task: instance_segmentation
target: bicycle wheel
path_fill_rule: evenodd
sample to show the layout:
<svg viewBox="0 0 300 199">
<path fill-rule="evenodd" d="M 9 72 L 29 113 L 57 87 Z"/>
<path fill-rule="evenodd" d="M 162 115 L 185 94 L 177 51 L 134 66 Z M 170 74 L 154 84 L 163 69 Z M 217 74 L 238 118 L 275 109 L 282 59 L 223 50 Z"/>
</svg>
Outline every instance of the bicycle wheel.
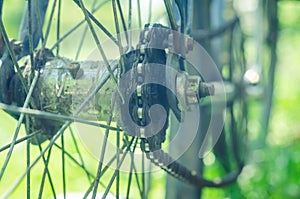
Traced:
<svg viewBox="0 0 300 199">
<path fill-rule="evenodd" d="M 16 85 L 11 88 L 14 92 L 22 92 L 9 95 L 19 107 L 36 109 L 44 111 L 40 116 L 28 116 L 29 110 L 19 111 L 13 116 L 20 120 L 12 137 L 8 136 L 2 143 L 1 152 L 1 191 L 4 197 L 9 196 L 14 197 L 23 196 L 27 191 L 27 197 L 56 197 L 61 193 L 65 196 L 72 192 L 82 192 L 81 198 L 91 192 L 94 197 L 98 191 L 98 182 L 101 186 L 100 190 L 104 198 L 108 194 L 117 196 L 121 195 L 133 198 L 132 194 L 145 195 L 145 178 L 138 174 L 134 174 L 135 167 L 133 162 L 129 173 L 121 176 L 107 165 L 97 164 L 97 160 L 93 160 L 92 155 L 85 151 L 78 136 L 72 132 L 69 120 L 57 121 L 60 115 L 68 115 L 72 118 L 71 104 L 76 105 L 76 99 L 71 103 L 66 89 L 62 91 L 61 99 L 57 98 L 57 93 L 53 93 L 50 84 L 54 83 L 62 86 L 61 82 L 48 77 L 58 78 L 59 74 L 52 73 L 46 65 L 43 72 L 37 68 L 30 70 L 40 73 L 33 77 L 29 75 L 19 84 L 22 79 L 3 71 L 3 76 L 11 76 Z M 11 56 L 11 60 L 17 66 L 16 60 L 30 54 L 30 58 L 26 65 L 30 62 L 37 67 L 43 66 L 46 62 L 50 63 L 49 67 L 53 69 L 61 67 L 61 71 L 66 74 L 65 67 L 73 66 L 73 79 L 65 79 L 69 81 L 74 81 L 83 68 L 85 75 L 89 75 L 87 70 L 82 63 L 78 70 L 78 63 L 66 64 L 69 60 L 60 56 L 64 56 L 74 60 L 87 58 L 87 54 L 97 46 L 92 38 L 92 31 L 85 31 L 89 28 L 97 33 L 94 37 L 97 43 L 99 36 L 104 40 L 111 39 L 116 47 L 119 42 L 114 36 L 119 30 L 125 31 L 132 28 L 137 28 L 143 24 L 150 23 L 151 13 L 147 14 L 147 19 L 141 15 L 141 8 L 140 1 L 130 1 L 121 4 L 120 1 L 87 2 L 75 1 L 71 4 L 60 1 L 29 1 L 24 14 L 22 25 L 20 25 L 20 38 L 23 44 L 21 53 L 14 51 L 14 55 L 6 53 Z M 135 149 L 137 143 L 136 139 L 128 138 L 115 127 L 113 131 L 116 144 L 122 151 L 115 151 L 111 158 L 110 165 L 119 163 L 127 152 Z M 100 103 L 107 117 L 110 111 L 110 98 Z M 27 133 L 19 132 L 22 121 L 25 124 Z M 24 98 L 28 99 L 32 93 L 29 90 L 33 90 L 32 102 L 24 103 Z M 53 120 L 48 120 L 45 112 L 51 112 Z M 2 37 L 5 41 L 7 34 L 2 26 Z M 21 158 L 17 153 L 26 154 L 27 155 L 16 161 L 14 157 Z M 76 176 L 80 176 L 80 183 L 74 183 Z M 111 183 L 105 183 L 99 180 L 100 176 Z M 49 89 L 47 91 L 36 93 L 41 88 Z M 11 101 L 4 98 L 3 102 L 10 105 Z M 3 11 L 6 15 L 6 9 L 9 5 L 4 4 Z M 103 57 L 102 63 L 112 58 Z M 68 107 L 68 112 L 63 111 L 63 106 Z M 68 17 L 69 11 L 76 16 Z M 29 88 L 29 83 L 31 89 L 22 89 L 22 85 Z M 96 64 L 100 64 L 92 61 L 86 65 Z M 121 6 L 129 7 L 126 12 Z M 116 26 L 107 23 L 107 18 L 109 23 L 114 22 Z M 40 97 L 44 99 L 40 101 L 35 100 Z M 72 173 L 81 173 L 72 177 Z M 109 28 L 104 28 L 103 21 Z M 20 172 L 14 165 L 19 165 Z M 91 25 L 90 19 L 96 24 Z M 120 187 L 120 177 L 121 183 L 125 185 Z M 94 123 L 98 128 L 100 124 Z M 101 70 L 106 68 L 101 65 Z M 138 185 L 131 186 L 134 182 Z M 3 88 L 5 95 L 7 90 Z M 26 176 L 27 180 L 21 180 Z M 84 9 L 89 7 L 90 11 Z M 66 132 L 67 127 L 71 129 Z M 11 64 L 6 64 L 11 68 Z M 84 84 L 86 82 L 76 82 Z M 94 172 L 98 167 L 98 172 Z M 23 182 L 27 186 L 22 186 Z M 120 28 L 117 21 L 119 20 Z"/>
<path fill-rule="evenodd" d="M 130 0 L 121 2 L 117 0 L 97 2 L 76 0 L 68 4 L 60 0 L 47 1 L 29 0 L 20 27 L 20 37 L 21 43 L 8 40 L 5 23 L 2 16 L 0 23 L 2 47 L 1 84 L 1 107 L 19 121 L 6 140 L 1 141 L 1 154 L 0 187 L 3 197 L 21 197 L 26 193 L 28 197 L 75 197 L 75 192 L 80 192 L 79 197 L 147 198 L 151 186 L 148 174 L 152 163 L 174 176 L 197 186 L 219 187 L 235 178 L 226 178 L 222 181 L 208 181 L 179 163 L 167 153 L 161 150 L 163 143 L 167 140 L 168 116 L 172 110 L 180 121 L 182 110 L 190 111 L 190 105 L 198 109 L 198 99 L 210 95 L 213 91 L 212 86 L 204 82 L 202 71 L 195 72 L 197 75 L 190 76 L 185 73 L 178 60 L 183 58 L 188 60 L 187 51 L 193 51 L 190 46 L 191 39 L 174 31 L 178 27 L 170 1 L 152 2 L 151 0 L 144 2 Z M 157 129 L 146 129 L 151 120 L 157 124 Z M 211 64 L 211 60 L 204 51 L 201 58 Z M 173 88 L 165 88 L 168 81 L 179 86 Z M 176 67 L 165 67 L 170 60 L 174 60 Z M 1 2 L 2 14 L 6 12 L 6 5 Z M 158 104 L 166 110 L 151 109 Z M 166 116 L 162 123 L 160 115 Z M 177 9 L 181 11 L 179 3 Z M 128 124 L 134 122 L 133 127 Z"/>
</svg>

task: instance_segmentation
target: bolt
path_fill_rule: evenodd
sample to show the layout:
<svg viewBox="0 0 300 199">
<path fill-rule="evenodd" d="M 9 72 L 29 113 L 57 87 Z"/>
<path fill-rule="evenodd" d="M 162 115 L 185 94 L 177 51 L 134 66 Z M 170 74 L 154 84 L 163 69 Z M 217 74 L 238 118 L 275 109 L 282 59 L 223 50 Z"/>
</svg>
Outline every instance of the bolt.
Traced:
<svg viewBox="0 0 300 199">
<path fill-rule="evenodd" d="M 73 78 L 74 79 L 78 79 L 83 76 L 84 72 L 80 67 L 80 63 L 78 62 L 71 62 L 68 68 Z"/>
<path fill-rule="evenodd" d="M 201 82 L 199 86 L 199 97 L 201 98 L 214 95 L 215 94 L 215 90 L 214 85 L 206 83 Z"/>
<path fill-rule="evenodd" d="M 186 39 L 185 37 L 185 44 L 186 52 L 188 52 L 192 50 L 193 50 L 194 44 L 194 42 L 192 38 L 191 37 L 187 37 Z"/>
</svg>

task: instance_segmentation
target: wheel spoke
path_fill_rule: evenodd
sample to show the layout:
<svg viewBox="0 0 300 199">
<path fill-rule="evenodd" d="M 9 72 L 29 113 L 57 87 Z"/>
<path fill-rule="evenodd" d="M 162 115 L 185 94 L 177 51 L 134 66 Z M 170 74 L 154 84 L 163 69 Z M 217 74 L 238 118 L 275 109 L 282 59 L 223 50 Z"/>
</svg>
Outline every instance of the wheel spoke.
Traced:
<svg viewBox="0 0 300 199">
<path fill-rule="evenodd" d="M 32 35 L 33 35 L 32 24 L 33 26 L 32 19 L 32 0 L 28 0 L 28 25 L 27 23 L 28 31 L 28 37 L 29 47 L 29 51 L 30 59 L 32 66 L 35 66 L 35 62 L 33 53 L 34 51 L 34 47 Z M 39 26 L 38 26 L 38 27 L 42 28 Z M 42 33 L 41 36 L 42 38 Z"/>
<path fill-rule="evenodd" d="M 58 148 L 62 152 L 74 163 L 82 169 L 84 170 L 84 171 L 87 175 L 87 176 L 89 180 L 92 176 L 93 178 L 93 176 L 88 170 L 85 166 L 84 163 L 80 162 L 77 161 L 70 153 L 65 150 L 65 152 L 62 148 L 62 147 L 55 143 L 54 142 L 54 146 Z"/>
<path fill-rule="evenodd" d="M 140 30 L 142 27 L 141 11 L 141 9 L 140 0 L 137 0 L 137 6 L 138 20 L 138 24 Z"/>
<path fill-rule="evenodd" d="M 38 0 L 33 0 L 34 2 L 35 9 L 36 9 L 34 14 L 35 14 L 37 18 L 38 19 L 34 22 L 38 24 L 38 31 L 40 31 L 40 38 L 42 42 L 43 43 L 44 43 L 45 37 L 44 37 L 42 29 L 43 25 L 44 18 L 43 16 L 43 19 L 42 20 L 40 9 L 40 4 L 44 3 L 43 2 L 43 0 L 39 0 L 39 3 Z M 29 20 L 29 25 L 33 25 L 32 20 Z M 44 12 L 43 15 L 44 16 L 46 10 L 41 10 Z M 27 1 L 30 2 L 31 2 L 31 0 Z M 28 35 L 32 35 L 34 34 L 30 34 Z M 34 44 L 33 47 L 34 48 L 35 48 Z M 47 3 L 48 5 L 48 2 Z M 31 11 L 32 13 L 32 10 Z"/>
<path fill-rule="evenodd" d="M 18 76 L 21 82 L 22 86 L 25 91 L 25 93 L 28 93 L 28 89 L 23 76 L 20 68 L 15 54 L 10 44 L 5 28 L 3 24 L 2 17 L 0 17 L 0 29 L 2 37 L 2 38 L 4 41 L 5 45 L 8 50 L 10 58 L 11 58 L 14 65 L 17 71 Z"/>
<path fill-rule="evenodd" d="M 120 161 L 116 169 L 115 170 L 113 175 L 107 187 L 106 188 L 105 192 L 102 197 L 102 198 L 106 198 L 106 197 L 109 192 L 109 190 L 110 190 L 113 183 L 117 175 L 117 173 L 122 165 L 122 163 L 123 163 L 128 152 L 129 150 L 130 152 L 130 148 L 135 138 L 136 137 L 132 137 L 131 140 L 124 153 L 120 160 Z"/>
<path fill-rule="evenodd" d="M 61 37 L 57 37 L 57 40 L 50 49 L 53 50 L 54 48 L 58 48 L 60 43 L 65 39 L 72 33 L 76 30 L 83 24 L 84 24 L 85 20 L 83 20 L 78 23 L 72 28 L 68 31 L 62 36 Z M 91 11 L 91 13 L 93 13 L 100 9 L 103 5 L 107 3 L 110 0 L 106 0 L 102 2 L 97 6 L 96 6 L 94 10 Z M 60 10 L 59 12 L 61 12 Z M 60 19 L 59 17 L 58 19 Z"/>
<path fill-rule="evenodd" d="M 46 159 L 44 155 L 42 155 L 42 159 L 44 164 L 44 169 L 43 176 L 41 182 L 39 194 L 38 198 L 41 199 L 44 189 L 44 185 L 46 178 L 46 174 L 48 177 L 48 179 L 50 184 L 51 190 L 53 194 L 53 197 L 56 198 L 56 194 L 53 183 L 51 175 L 49 170 L 48 167 L 51 155 L 52 149 L 53 144 L 49 149 L 47 159 Z M 43 151 L 41 145 L 41 144 L 38 145 L 40 152 L 42 152 Z"/>
<path fill-rule="evenodd" d="M 113 80 L 116 86 L 118 92 L 122 100 L 122 102 L 124 102 L 124 98 L 118 86 L 117 80 L 114 75 L 111 67 L 106 56 L 102 46 L 98 38 L 96 33 L 90 20 L 90 16 L 92 20 L 93 19 L 93 15 L 88 12 L 85 7 L 82 1 L 83 0 L 78 0 L 79 2 L 79 4 L 78 4 L 82 10 L 82 11 L 84 14 L 88 25 L 94 39 L 98 49 L 101 55 L 107 69 L 110 74 L 110 76 Z M 117 43 L 117 45 L 122 45 L 118 43 Z M 73 0 L 76 2 L 77 2 L 77 0 Z"/>
<path fill-rule="evenodd" d="M 117 34 L 117 39 L 119 44 L 118 46 L 120 54 L 121 55 L 123 54 L 122 43 L 120 35 L 120 28 L 118 18 L 116 4 L 116 0 L 112 0 L 112 4 L 114 19 L 116 32 Z"/>
<path fill-rule="evenodd" d="M 26 179 L 26 189 L 27 199 L 30 199 L 31 187 L 31 174 L 30 170 L 27 174 Z M 30 165 L 30 141 L 28 140 L 26 140 L 26 168 L 28 169 Z M 27 136 L 29 133 L 29 125 L 27 125 L 26 128 Z M 30 117 L 26 116 L 26 122 L 29 123 L 29 118 Z M 16 142 L 17 144 L 17 141 Z"/>
<path fill-rule="evenodd" d="M 120 1 L 121 0 L 117 0 L 117 4 L 119 11 L 122 23 L 123 29 L 125 33 L 125 36 L 127 44 L 128 46 L 128 36 L 126 24 L 122 8 Z"/>
<path fill-rule="evenodd" d="M 65 152 L 64 154 L 65 148 L 64 136 L 62 133 L 61 139 L 62 153 L 61 151 L 62 159 L 62 177 L 63 191 L 64 199 L 66 199 L 66 172 L 65 157 Z"/>
<path fill-rule="evenodd" d="M 145 154 L 146 153 L 142 152 L 142 174 L 141 172 L 142 178 L 142 192 L 143 190 L 142 194 L 142 198 L 146 198 L 146 188 L 145 173 Z"/>
<path fill-rule="evenodd" d="M 74 144 L 76 152 L 79 156 L 80 161 L 83 167 L 85 168 L 85 164 L 81 153 L 79 149 L 77 141 L 76 141 L 74 133 L 71 127 L 69 127 L 69 132 L 70 130 L 72 140 Z M 87 175 L 89 181 L 91 184 L 91 178 L 86 169 L 84 169 Z M 65 153 L 65 149 L 63 152 Z"/>
<path fill-rule="evenodd" d="M 18 178 L 13 186 L 7 190 L 8 191 L 4 194 L 4 198 L 8 198 L 8 197 L 19 185 L 23 179 L 27 174 L 39 161 L 44 155 L 54 144 L 57 139 L 63 134 L 66 129 L 71 123 L 69 121 L 65 123 L 59 130 L 51 139 L 49 143 L 45 148 L 31 164 L 22 175 Z"/>
<path fill-rule="evenodd" d="M 45 38 L 46 39 L 42 40 L 42 53 L 44 49 L 45 49 L 48 37 L 49 37 L 50 30 L 52 26 L 52 22 L 54 15 L 55 9 L 57 4 L 57 0 L 54 0 L 53 3 L 51 11 L 49 20 L 47 28 L 45 34 Z"/>
<path fill-rule="evenodd" d="M 16 139 L 15 145 L 20 144 L 18 143 L 23 143 L 25 141 L 29 141 L 29 139 L 43 132 L 41 131 L 36 131 L 30 134 L 27 134 L 27 135 L 17 140 Z M 4 151 L 5 150 L 9 149 L 11 145 L 11 144 L 12 143 L 8 144 L 0 148 L 0 153 Z"/>
<path fill-rule="evenodd" d="M 106 130 L 102 145 L 101 153 L 99 161 L 98 169 L 97 170 L 97 174 L 94 183 L 93 193 L 92 198 L 94 199 L 96 196 L 98 188 L 98 183 L 99 183 L 102 170 L 102 169 L 106 147 L 109 134 L 109 129 L 106 129 Z M 112 120 L 113 113 L 115 105 L 115 99 L 113 96 L 111 103 L 111 107 L 108 120 L 107 121 L 107 125 L 110 125 Z"/>
<path fill-rule="evenodd" d="M 40 40 L 44 41 L 44 37 L 42 31 L 42 27 L 44 23 L 45 14 L 48 6 L 48 0 L 30 0 L 27 4 L 27 9 L 23 15 L 20 31 L 19 36 L 20 34 L 20 40 L 23 44 L 23 47 L 22 56 L 30 55 L 31 57 L 31 62 L 33 59 L 33 51 L 37 46 Z"/>
<path fill-rule="evenodd" d="M 130 32 L 129 35 L 129 40 L 128 45 L 130 50 L 132 47 L 132 0 L 129 0 L 129 4 L 128 15 L 128 28 Z"/>
<path fill-rule="evenodd" d="M 87 29 L 85 28 L 80 40 L 76 54 L 74 60 L 78 60 L 79 55 L 81 51 L 82 47 L 84 43 L 85 37 L 86 39 Z"/>
<path fill-rule="evenodd" d="M 138 140 L 139 139 L 136 139 L 135 143 L 131 152 L 133 153 L 130 153 L 131 157 L 131 164 L 135 177 L 138 188 L 139 191 L 142 198 L 143 198 L 143 189 L 140 184 L 137 171 L 134 161 L 134 154 Z"/>
<path fill-rule="evenodd" d="M 131 162 L 130 169 L 127 185 L 126 198 L 129 198 L 130 194 L 130 191 L 132 179 L 132 174 L 133 170 L 132 159 Z"/>
<path fill-rule="evenodd" d="M 56 38 L 57 42 L 60 38 L 60 32 L 61 22 L 60 18 L 61 14 L 61 6 L 62 0 L 58 0 L 58 4 L 57 19 L 57 27 Z M 59 56 L 60 45 L 58 43 L 56 50 L 56 56 Z"/>
<path fill-rule="evenodd" d="M 115 37 L 100 23 L 93 15 L 93 14 L 86 9 L 82 1 L 83 0 L 73 0 L 76 4 L 77 5 L 81 8 L 85 16 L 86 21 L 91 29 L 91 23 L 90 19 L 91 20 L 107 35 L 117 46 L 120 45 Z M 95 31 L 94 30 L 92 27 L 93 30 L 91 30 L 92 32 L 93 35 Z M 96 41 L 97 45 L 99 44 Z"/>
<path fill-rule="evenodd" d="M 78 60 L 79 55 L 81 51 L 82 47 L 84 43 L 84 41 L 86 37 L 87 32 L 87 28 L 84 28 L 79 44 L 76 54 L 74 59 L 77 60 Z M 91 10 L 93 11 L 95 7 L 96 1 L 97 0 L 93 0 Z"/>
<path fill-rule="evenodd" d="M 116 199 L 119 199 L 120 195 L 120 172 L 118 171 L 116 179 Z M 116 152 L 117 154 L 119 149 L 120 151 L 120 131 L 117 131 L 116 146 Z M 118 166 L 120 159 L 118 154 L 116 163 Z"/>
<path fill-rule="evenodd" d="M 122 147 L 117 152 L 106 165 L 103 169 L 103 171 L 101 173 L 100 177 L 104 175 L 107 170 L 119 156 L 121 152 L 119 151 L 122 151 L 127 147 L 129 143 L 125 142 L 127 143 L 124 142 Z M 93 183 L 91 183 L 91 185 L 86 192 L 83 198 L 87 198 L 90 193 L 91 192 L 93 188 L 93 184 L 95 183 L 95 179 Z M 99 182 L 100 184 L 102 183 L 100 182 Z M 106 188 L 105 186 L 104 188 Z M 120 163 L 120 160 L 119 161 Z"/>
<path fill-rule="evenodd" d="M 0 103 L 0 109 L 13 113 L 19 113 L 27 115 L 35 116 L 41 118 L 42 118 L 59 121 L 64 120 L 64 121 L 77 122 L 90 125 L 93 126 L 103 128 L 107 128 L 111 130 L 112 131 L 117 131 L 118 129 L 114 127 L 103 124 L 98 123 L 82 119 L 75 117 L 66 116 L 38 110 L 26 108 L 17 107 Z M 0 151 L 1 153 L 1 148 Z"/>
<path fill-rule="evenodd" d="M 0 172 L 0 181 L 1 179 L 2 178 L 9 161 L 11 156 L 13 152 L 14 147 L 19 133 L 21 126 L 22 123 L 25 115 L 26 114 L 22 113 L 21 114 L 19 118 L 17 126 L 12 139 L 9 151 L 7 155 L 4 163 Z M 23 107 L 26 108 L 29 104 L 29 102 L 31 98 L 32 94 L 38 79 L 38 73 L 36 72 L 32 83 L 27 96 L 26 97 Z"/>
<path fill-rule="evenodd" d="M 56 147 L 64 153 L 65 153 L 66 156 L 74 163 L 82 169 L 84 170 L 88 177 L 89 178 L 95 178 L 95 176 L 85 167 L 86 166 L 76 160 L 69 152 L 65 151 L 63 151 L 61 146 L 60 146 L 55 143 L 54 144 L 55 148 Z M 102 187 L 105 187 L 105 185 L 101 182 L 99 182 Z M 115 160 L 115 156 L 114 159 L 113 157 L 110 164 L 113 164 L 111 163 Z"/>
<path fill-rule="evenodd" d="M 164 5 L 165 5 L 169 20 L 171 27 L 174 30 L 178 30 L 178 28 L 175 17 L 173 11 L 172 6 L 170 0 L 164 0 Z"/>
</svg>

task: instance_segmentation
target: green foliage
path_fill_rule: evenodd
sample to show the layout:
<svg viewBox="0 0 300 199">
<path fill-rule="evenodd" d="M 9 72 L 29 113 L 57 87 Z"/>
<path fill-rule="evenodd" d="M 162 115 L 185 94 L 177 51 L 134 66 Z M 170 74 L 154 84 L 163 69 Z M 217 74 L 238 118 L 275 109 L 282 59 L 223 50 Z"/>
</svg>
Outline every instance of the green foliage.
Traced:
<svg viewBox="0 0 300 199">
<path fill-rule="evenodd" d="M 299 85 L 300 69 L 299 55 L 300 49 L 300 2 L 281 1 L 279 4 L 279 37 L 277 50 L 278 60 L 275 82 L 275 87 L 272 112 L 270 120 L 270 127 L 267 138 L 265 147 L 257 149 L 256 142 L 251 143 L 253 150 L 248 158 L 248 163 L 242 172 L 236 185 L 232 185 L 223 189 L 204 189 L 203 198 L 247 198 L 252 199 L 271 198 L 275 199 L 286 198 L 300 198 L 300 127 L 299 123 L 300 119 L 300 107 L 298 106 L 300 99 L 300 89 Z M 257 117 L 249 121 L 250 140 L 255 140 L 261 136 L 257 133 L 261 125 Z M 209 177 L 220 175 L 220 168 L 217 163 L 207 169 L 207 174 Z M 250 110 L 250 115 L 257 114 L 259 107 L 253 103 Z"/>
</svg>

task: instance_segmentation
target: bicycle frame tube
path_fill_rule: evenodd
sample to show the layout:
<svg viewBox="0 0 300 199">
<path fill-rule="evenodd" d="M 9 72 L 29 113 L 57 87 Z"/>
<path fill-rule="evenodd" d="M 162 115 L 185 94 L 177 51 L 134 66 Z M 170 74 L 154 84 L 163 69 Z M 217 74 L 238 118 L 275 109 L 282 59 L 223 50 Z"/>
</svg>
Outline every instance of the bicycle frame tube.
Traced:
<svg viewBox="0 0 300 199">
<path fill-rule="evenodd" d="M 25 12 L 24 12 L 20 28 L 19 35 L 20 41 L 22 41 L 23 45 L 23 52 L 21 56 L 25 56 L 29 54 L 30 52 L 30 40 L 32 40 L 32 44 L 33 44 L 32 48 L 35 49 L 37 46 L 42 36 L 42 29 L 44 22 L 46 12 L 48 5 L 49 0 L 31 0 L 31 17 L 29 17 L 29 12 L 27 8 L 25 8 Z M 32 25 L 31 29 L 32 32 L 32 36 L 33 37 L 29 38 L 29 30 L 28 26 L 30 19 Z"/>
</svg>

